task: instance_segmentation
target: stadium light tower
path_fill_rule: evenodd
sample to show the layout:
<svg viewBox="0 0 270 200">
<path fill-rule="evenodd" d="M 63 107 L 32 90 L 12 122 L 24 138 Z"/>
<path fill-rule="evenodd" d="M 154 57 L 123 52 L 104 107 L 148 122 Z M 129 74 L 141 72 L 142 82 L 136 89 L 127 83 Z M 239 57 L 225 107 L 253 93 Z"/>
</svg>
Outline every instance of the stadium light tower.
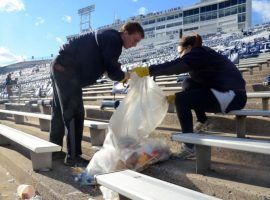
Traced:
<svg viewBox="0 0 270 200">
<path fill-rule="evenodd" d="M 88 6 L 84 8 L 82 8 L 78 10 L 78 14 L 79 14 L 81 18 L 80 23 L 80 31 L 81 33 L 87 31 L 92 31 L 91 22 L 91 13 L 95 10 L 95 6 L 94 4 L 89 6 Z"/>
</svg>

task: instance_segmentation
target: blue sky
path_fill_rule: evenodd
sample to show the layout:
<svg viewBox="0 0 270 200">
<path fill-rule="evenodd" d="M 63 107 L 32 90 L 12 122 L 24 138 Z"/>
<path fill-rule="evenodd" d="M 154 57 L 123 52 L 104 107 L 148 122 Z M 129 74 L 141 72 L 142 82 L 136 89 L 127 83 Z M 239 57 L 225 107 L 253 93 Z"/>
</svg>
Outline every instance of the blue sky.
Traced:
<svg viewBox="0 0 270 200">
<path fill-rule="evenodd" d="M 66 40 L 66 36 L 78 33 L 80 29 L 79 25 L 80 21 L 80 17 L 77 13 L 79 9 L 90 5 L 95 4 L 95 10 L 91 16 L 91 24 L 94 29 L 100 26 L 112 23 L 115 18 L 123 20 L 129 17 L 139 14 L 146 14 L 150 12 L 160 11 L 180 6 L 186 7 L 198 2 L 200 0 L 170 0 L 166 1 L 162 0 L 0 0 L 0 67 L 12 63 L 17 62 L 23 59 L 28 59 L 32 56 L 39 57 L 48 57 L 52 54 L 57 54 L 59 48 Z M 261 23 L 266 21 L 270 21 L 270 0 L 253 0 L 253 24 Z"/>
</svg>

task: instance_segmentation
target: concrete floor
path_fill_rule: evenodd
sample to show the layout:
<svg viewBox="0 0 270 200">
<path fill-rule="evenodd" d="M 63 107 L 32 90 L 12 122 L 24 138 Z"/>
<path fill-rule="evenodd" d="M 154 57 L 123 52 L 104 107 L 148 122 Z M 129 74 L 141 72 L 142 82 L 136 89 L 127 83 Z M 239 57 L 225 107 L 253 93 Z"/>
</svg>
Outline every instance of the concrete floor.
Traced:
<svg viewBox="0 0 270 200">
<path fill-rule="evenodd" d="M 0 200 L 12 200 L 16 199 L 16 196 L 18 184 L 15 178 L 11 175 L 9 171 L 8 171 L 0 165 Z"/>
</svg>

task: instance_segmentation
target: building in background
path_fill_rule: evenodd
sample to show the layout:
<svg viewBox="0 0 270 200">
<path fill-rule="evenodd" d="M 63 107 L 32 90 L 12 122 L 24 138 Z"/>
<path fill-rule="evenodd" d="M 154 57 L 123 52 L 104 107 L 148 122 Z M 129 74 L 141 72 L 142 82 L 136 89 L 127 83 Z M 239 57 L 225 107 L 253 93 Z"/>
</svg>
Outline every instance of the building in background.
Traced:
<svg viewBox="0 0 270 200">
<path fill-rule="evenodd" d="M 111 24 L 99 27 L 98 30 L 103 29 L 114 29 L 118 30 L 126 21 L 134 20 L 141 23 L 145 31 L 145 39 L 142 43 L 150 43 L 156 40 L 160 41 L 165 40 L 178 39 L 180 35 L 185 35 L 194 32 L 198 33 L 202 35 L 220 32 L 231 32 L 248 29 L 251 25 L 251 20 L 252 12 L 251 14 L 252 0 L 201 0 L 200 2 L 192 6 L 184 8 L 178 7 L 153 13 L 149 13 L 145 15 L 139 15 L 131 17 L 125 20 L 116 20 Z M 68 40 L 72 37 L 68 36 Z"/>
</svg>

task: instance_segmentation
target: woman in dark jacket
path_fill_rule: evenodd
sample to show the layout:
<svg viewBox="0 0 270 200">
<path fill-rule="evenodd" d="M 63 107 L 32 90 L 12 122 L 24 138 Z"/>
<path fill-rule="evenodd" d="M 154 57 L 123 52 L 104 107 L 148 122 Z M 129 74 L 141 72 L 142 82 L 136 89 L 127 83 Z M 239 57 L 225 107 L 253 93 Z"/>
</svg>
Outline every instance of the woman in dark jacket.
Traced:
<svg viewBox="0 0 270 200">
<path fill-rule="evenodd" d="M 245 105 L 247 100 L 245 86 L 245 81 L 236 66 L 227 58 L 208 47 L 202 46 L 202 41 L 201 36 L 198 35 L 183 37 L 180 42 L 178 49 L 181 57 L 172 61 L 157 65 L 153 65 L 147 68 L 139 67 L 132 69 L 141 77 L 149 75 L 151 76 L 168 75 L 185 73 L 189 73 L 190 77 L 183 82 L 183 90 L 173 95 L 168 96 L 167 99 L 170 102 L 175 102 L 176 109 L 183 133 L 199 132 L 205 129 L 209 124 L 205 112 L 221 112 L 226 113 L 232 110 L 242 109 Z M 180 155 L 181 158 L 188 158 L 194 155 L 194 144 L 184 144 L 182 153 Z M 198 122 L 193 130 L 193 120 L 191 110 L 194 110 Z"/>
</svg>

